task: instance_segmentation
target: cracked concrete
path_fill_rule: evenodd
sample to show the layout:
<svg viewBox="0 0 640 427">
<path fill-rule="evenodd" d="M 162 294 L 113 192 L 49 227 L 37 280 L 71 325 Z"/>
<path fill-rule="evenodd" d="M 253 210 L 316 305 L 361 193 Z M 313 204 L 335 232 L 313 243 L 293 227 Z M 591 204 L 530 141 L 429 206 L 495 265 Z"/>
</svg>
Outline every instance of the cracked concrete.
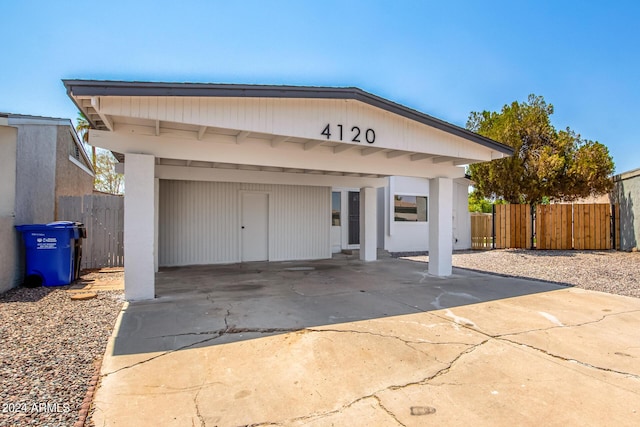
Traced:
<svg viewBox="0 0 640 427">
<path fill-rule="evenodd" d="M 425 265 L 392 259 L 370 263 L 331 260 L 318 262 L 257 264 L 167 270 L 158 275 L 158 300 L 125 305 L 108 348 L 102 368 L 102 380 L 94 401 L 96 425 L 230 426 L 439 425 L 640 425 L 640 300 L 525 280 L 493 276 L 456 269 L 449 280 L 421 275 Z"/>
</svg>

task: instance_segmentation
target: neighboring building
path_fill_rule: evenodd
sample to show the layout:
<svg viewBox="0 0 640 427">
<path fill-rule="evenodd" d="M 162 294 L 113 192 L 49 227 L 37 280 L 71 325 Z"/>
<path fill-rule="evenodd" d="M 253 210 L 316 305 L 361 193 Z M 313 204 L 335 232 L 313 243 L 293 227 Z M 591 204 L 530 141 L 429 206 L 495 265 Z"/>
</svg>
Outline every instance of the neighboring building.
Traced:
<svg viewBox="0 0 640 427">
<path fill-rule="evenodd" d="M 640 169 L 636 169 L 615 176 L 613 177 L 614 185 L 611 197 L 612 201 L 619 204 L 620 218 L 620 249 L 628 251 L 638 247 L 640 240 Z"/>
<path fill-rule="evenodd" d="M 576 200 L 571 202 L 571 203 L 576 204 L 610 204 L 611 202 L 610 194 L 605 193 L 597 196 L 590 196 L 582 198 Z"/>
<path fill-rule="evenodd" d="M 128 300 L 155 298 L 155 272 L 161 266 L 331 258 L 333 252 L 358 247 L 362 261 L 375 261 L 378 247 L 392 252 L 430 251 L 429 273 L 440 276 L 452 274 L 452 248 L 470 248 L 470 222 L 467 210 L 468 183 L 462 166 L 512 155 L 513 149 L 477 134 L 355 88 L 343 88 L 65 80 L 66 91 L 92 124 L 91 143 L 110 150 L 125 164 L 125 293 Z"/>
<path fill-rule="evenodd" d="M 45 223 L 70 218 L 59 218 L 57 214 L 59 196 L 78 196 L 92 193 L 94 176 L 91 163 L 85 153 L 70 120 L 64 119 L 0 113 L 0 292 L 20 284 L 23 274 L 23 267 L 19 236 L 15 229 L 15 225 Z"/>
</svg>

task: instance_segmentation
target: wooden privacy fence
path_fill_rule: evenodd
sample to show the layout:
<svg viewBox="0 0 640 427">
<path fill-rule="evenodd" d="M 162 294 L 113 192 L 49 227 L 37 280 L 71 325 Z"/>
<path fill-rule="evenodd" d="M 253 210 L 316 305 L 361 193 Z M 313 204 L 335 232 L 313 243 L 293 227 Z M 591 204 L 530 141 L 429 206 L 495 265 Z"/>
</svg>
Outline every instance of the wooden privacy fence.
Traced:
<svg viewBox="0 0 640 427">
<path fill-rule="evenodd" d="M 573 215 L 573 205 L 569 204 L 555 204 L 553 205 L 540 205 L 536 207 L 535 224 L 535 234 L 536 232 L 535 247 L 539 249 L 569 250 L 573 248 L 573 233 L 572 229 Z M 587 249 L 597 249 L 595 247 Z"/>
<path fill-rule="evenodd" d="M 495 227 L 495 248 L 501 249 L 506 248 L 526 248 L 531 246 L 531 240 L 532 226 L 530 205 L 496 205 L 494 217 Z"/>
<path fill-rule="evenodd" d="M 595 204 L 590 205 L 574 205 L 573 245 L 575 249 L 620 249 L 620 234 L 619 205 Z"/>
<path fill-rule="evenodd" d="M 578 249 L 594 250 L 619 249 L 620 236 L 619 213 L 619 205 L 599 204 L 554 204 L 550 205 L 537 205 L 533 216 L 529 205 L 496 205 L 493 214 L 471 214 L 472 249 L 532 248 L 557 250 Z"/>
<path fill-rule="evenodd" d="M 83 241 L 82 268 L 96 268 L 124 266 L 124 258 L 123 240 L 124 234 L 124 200 L 122 196 L 102 195 L 89 195 L 81 197 L 59 197 L 57 220 L 79 221 L 85 224 L 87 231 L 87 238 Z"/>
<path fill-rule="evenodd" d="M 491 249 L 493 246 L 493 214 L 487 213 L 475 213 L 471 213 L 471 241 L 472 249 L 476 249 L 480 250 L 485 249 Z"/>
</svg>

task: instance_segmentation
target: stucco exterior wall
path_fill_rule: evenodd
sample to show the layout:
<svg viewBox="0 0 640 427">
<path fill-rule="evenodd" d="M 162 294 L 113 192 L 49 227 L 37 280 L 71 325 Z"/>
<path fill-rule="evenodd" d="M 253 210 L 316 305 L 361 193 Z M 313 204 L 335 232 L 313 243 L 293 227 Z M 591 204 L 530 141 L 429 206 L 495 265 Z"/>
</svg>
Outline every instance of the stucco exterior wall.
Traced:
<svg viewBox="0 0 640 427">
<path fill-rule="evenodd" d="M 67 126 L 57 126 L 55 174 L 55 201 L 56 199 L 55 214 L 56 220 L 78 220 L 78 218 L 59 218 L 57 202 L 60 196 L 80 196 L 91 194 L 93 190 L 93 177 L 85 165 L 81 155 L 79 160 L 72 160 L 73 154 L 74 140 L 71 134 L 71 129 Z"/>
<path fill-rule="evenodd" d="M 21 279 L 21 264 L 19 255 L 18 234 L 14 228 L 15 222 L 14 214 L 16 183 L 16 163 L 17 129 L 13 127 L 0 125 L 0 292 L 3 292 L 17 285 Z"/>
<path fill-rule="evenodd" d="M 16 185 L 16 195 L 15 216 L 16 224 L 47 223 L 55 220 L 55 183 L 57 126 L 29 125 L 19 125 L 18 130 Z"/>
<path fill-rule="evenodd" d="M 418 196 L 424 196 L 428 197 L 427 206 L 431 201 L 429 198 L 429 180 L 425 178 L 418 178 L 397 176 L 389 177 L 389 186 L 387 187 L 385 201 L 385 239 L 384 248 L 390 252 L 410 252 L 427 251 L 429 246 L 429 217 L 426 222 L 404 222 L 394 221 L 393 215 L 394 209 L 393 201 L 395 195 Z"/>
<path fill-rule="evenodd" d="M 640 244 L 640 168 L 614 177 L 614 181 L 613 200 L 620 205 L 620 244 L 621 250 L 630 250 L 634 248 L 638 248 Z"/>
<path fill-rule="evenodd" d="M 468 204 L 469 185 L 465 183 L 455 182 L 454 180 L 453 187 L 453 250 L 463 250 L 471 248 L 471 222 Z"/>
<path fill-rule="evenodd" d="M 381 191 L 384 207 L 380 203 L 378 208 L 380 225 L 379 230 L 379 246 L 384 242 L 384 248 L 391 252 L 423 252 L 429 250 L 429 220 L 425 222 L 398 222 L 393 220 L 393 205 L 394 195 L 404 195 L 427 196 L 430 205 L 430 184 L 429 179 L 409 177 L 394 176 L 389 178 L 389 184 Z M 469 249 L 471 245 L 470 217 L 468 211 L 468 185 L 461 183 L 453 182 L 452 194 L 450 195 L 453 211 L 452 221 L 453 249 L 458 250 Z M 384 211 L 384 216 L 379 212 Z"/>
</svg>

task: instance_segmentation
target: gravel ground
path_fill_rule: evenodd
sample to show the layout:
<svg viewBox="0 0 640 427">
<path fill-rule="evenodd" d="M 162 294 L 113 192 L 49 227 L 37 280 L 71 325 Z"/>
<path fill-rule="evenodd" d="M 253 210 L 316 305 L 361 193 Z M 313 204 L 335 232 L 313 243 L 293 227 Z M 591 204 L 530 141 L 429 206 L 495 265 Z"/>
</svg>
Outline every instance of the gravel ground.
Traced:
<svg viewBox="0 0 640 427">
<path fill-rule="evenodd" d="M 83 301 L 73 301 L 66 291 L 69 286 L 51 288 L 17 288 L 0 295 L 0 427 L 26 425 L 49 426 L 72 426 L 79 420 L 79 411 L 97 365 L 101 360 L 117 316 L 123 304 L 123 291 L 99 292 L 96 298 Z"/>
<path fill-rule="evenodd" d="M 523 277 L 565 284 L 587 289 L 640 298 L 640 253 L 632 253 L 612 251 L 553 251 L 509 249 L 505 250 L 479 251 L 465 251 L 455 252 L 453 256 L 453 266 L 511 276 Z M 429 257 L 422 256 L 408 257 L 415 260 L 426 261 Z"/>
</svg>

